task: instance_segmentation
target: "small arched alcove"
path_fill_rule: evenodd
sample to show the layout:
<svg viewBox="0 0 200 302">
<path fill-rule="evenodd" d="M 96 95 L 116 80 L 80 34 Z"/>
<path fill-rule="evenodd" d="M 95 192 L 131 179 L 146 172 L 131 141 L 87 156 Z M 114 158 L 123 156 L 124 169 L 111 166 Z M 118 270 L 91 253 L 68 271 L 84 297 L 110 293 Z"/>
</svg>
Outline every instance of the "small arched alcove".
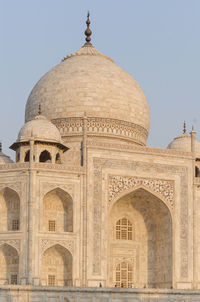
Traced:
<svg viewBox="0 0 200 302">
<path fill-rule="evenodd" d="M 122 197 L 114 203 L 110 212 L 109 225 L 109 264 L 110 275 L 109 279 L 112 280 L 111 285 L 117 284 L 117 286 L 130 287 L 132 282 L 137 287 L 162 288 L 171 288 L 172 284 L 172 221 L 171 214 L 168 208 L 162 200 L 143 188 L 140 188 Z"/>
<path fill-rule="evenodd" d="M 71 286 L 72 284 L 72 256 L 70 252 L 65 248 L 58 244 L 49 248 L 43 253 L 42 260 L 42 283 L 43 285 L 54 286 Z"/>
<path fill-rule="evenodd" d="M 43 230 L 45 231 L 60 232 L 72 232 L 73 230 L 73 201 L 71 197 L 68 193 L 63 190 L 59 188 L 56 188 L 45 195 L 43 199 Z"/>
<path fill-rule="evenodd" d="M 19 196 L 16 191 L 13 190 L 7 187 L 0 191 L 0 211 L 1 215 L 0 224 L 0 231 L 15 231 L 19 230 L 20 226 L 20 200 Z"/>
<path fill-rule="evenodd" d="M 200 177 L 200 170 L 198 166 L 195 166 L 195 177 Z"/>
<path fill-rule="evenodd" d="M 25 153 L 24 162 L 29 162 L 30 160 L 30 150 L 29 150 Z"/>
<path fill-rule="evenodd" d="M 50 152 L 46 150 L 45 150 L 43 151 L 42 151 L 39 157 L 39 162 L 43 162 L 50 163 L 52 160 Z"/>
<path fill-rule="evenodd" d="M 0 275 L 0 284 L 18 284 L 19 274 L 19 256 L 17 250 L 11 246 L 7 244 L 4 244 L 0 246 L 0 268 L 1 266 Z"/>
<path fill-rule="evenodd" d="M 61 164 L 61 158 L 60 153 L 58 153 L 56 154 L 55 163 L 57 164 Z"/>
</svg>

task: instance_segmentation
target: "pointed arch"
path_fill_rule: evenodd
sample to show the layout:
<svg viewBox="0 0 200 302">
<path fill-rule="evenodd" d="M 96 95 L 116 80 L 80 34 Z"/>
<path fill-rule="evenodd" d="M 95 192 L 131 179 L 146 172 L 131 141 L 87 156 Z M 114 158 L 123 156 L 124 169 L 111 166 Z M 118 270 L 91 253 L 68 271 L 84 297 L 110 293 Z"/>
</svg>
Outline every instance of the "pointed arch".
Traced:
<svg viewBox="0 0 200 302">
<path fill-rule="evenodd" d="M 44 195 L 43 200 L 43 231 L 60 232 L 72 232 L 73 230 L 73 201 L 71 197 L 67 192 L 60 188 L 56 187 L 56 188 L 50 191 Z"/>
<path fill-rule="evenodd" d="M 116 232 L 116 221 L 118 221 L 124 217 L 131 217 L 132 227 L 134 229 L 135 235 L 132 240 L 126 240 L 126 247 L 123 241 L 118 239 L 114 236 L 110 236 L 108 250 L 111 252 L 109 258 L 116 263 L 116 259 L 123 258 L 123 261 L 127 261 L 128 258 L 132 258 L 135 264 L 133 273 L 134 277 L 134 282 L 138 287 L 149 286 L 147 287 L 166 288 L 170 288 L 172 284 L 172 257 L 173 241 L 172 226 L 173 222 L 170 209 L 165 202 L 145 188 L 139 187 L 115 200 L 110 210 L 109 217 L 109 224 L 110 234 Z M 113 251 L 113 247 L 114 245 L 116 250 L 120 251 L 119 255 L 112 255 Z M 116 268 L 111 265 L 110 268 L 111 275 L 113 275 L 113 282 L 115 282 L 115 277 L 111 272 Z"/>
<path fill-rule="evenodd" d="M 24 159 L 24 162 L 29 162 L 30 160 L 30 150 L 29 150 L 27 151 L 26 151 Z"/>
<path fill-rule="evenodd" d="M 171 217 L 172 220 L 173 218 L 173 208 L 171 206 L 161 194 L 144 185 L 139 185 L 132 188 L 131 188 L 124 190 L 117 195 L 112 201 L 109 208 L 109 212 L 112 211 L 112 208 L 115 203 L 122 198 L 123 198 L 136 191 L 141 189 L 151 194 L 156 197 L 160 200 L 161 200 L 164 205 L 166 206 L 170 213 Z"/>
<path fill-rule="evenodd" d="M 45 250 L 42 256 L 42 283 L 43 285 L 54 286 L 68 286 L 72 285 L 72 266 L 73 262 L 72 255 L 69 250 L 58 244 L 52 246 Z"/>
<path fill-rule="evenodd" d="M 61 157 L 59 151 L 56 155 L 55 162 L 57 164 L 61 164 Z"/>
<path fill-rule="evenodd" d="M 6 188 L 0 190 L 0 210 L 1 214 L 0 225 L 0 231 L 18 231 L 20 228 L 20 199 L 18 193 L 14 190 L 8 187 L 4 187 Z"/>
<path fill-rule="evenodd" d="M 12 246 L 6 243 L 5 243 L 0 246 L 0 268 L 1 266 L 0 275 L 0 284 L 18 284 L 19 276 L 19 256 L 17 250 Z"/>
<path fill-rule="evenodd" d="M 52 157 L 49 151 L 45 150 L 41 152 L 39 158 L 39 162 L 46 162 L 44 163 L 52 162 Z"/>
</svg>

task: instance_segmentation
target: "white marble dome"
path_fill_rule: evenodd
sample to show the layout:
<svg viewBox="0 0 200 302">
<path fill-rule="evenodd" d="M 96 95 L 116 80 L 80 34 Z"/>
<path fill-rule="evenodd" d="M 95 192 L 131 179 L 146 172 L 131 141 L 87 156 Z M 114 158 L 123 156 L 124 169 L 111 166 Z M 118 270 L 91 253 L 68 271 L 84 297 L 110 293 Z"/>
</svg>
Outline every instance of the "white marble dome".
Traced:
<svg viewBox="0 0 200 302">
<path fill-rule="evenodd" d="M 29 140 L 30 138 L 34 138 L 36 140 L 40 140 L 50 142 L 56 142 L 60 143 L 61 141 L 61 136 L 59 131 L 55 125 L 49 120 L 45 117 L 42 115 L 37 115 L 29 121 L 25 123 L 19 132 L 17 142 L 21 142 Z"/>
<path fill-rule="evenodd" d="M 148 135 L 150 120 L 150 112 L 147 100 L 141 88 L 134 78 L 124 70 L 118 66 L 109 58 L 103 55 L 91 45 L 84 45 L 79 51 L 65 58 L 60 64 L 56 66 L 48 72 L 40 79 L 31 92 L 26 104 L 25 121 L 30 121 L 33 117 L 37 115 L 39 103 L 41 104 L 42 112 L 46 117 L 54 122 L 60 120 L 72 117 L 76 118 L 86 116 L 93 118 L 97 118 L 112 119 L 121 123 L 125 121 L 128 123 L 128 127 L 135 124 L 137 132 L 143 134 L 143 139 L 137 136 L 138 143 L 145 145 Z"/>
</svg>

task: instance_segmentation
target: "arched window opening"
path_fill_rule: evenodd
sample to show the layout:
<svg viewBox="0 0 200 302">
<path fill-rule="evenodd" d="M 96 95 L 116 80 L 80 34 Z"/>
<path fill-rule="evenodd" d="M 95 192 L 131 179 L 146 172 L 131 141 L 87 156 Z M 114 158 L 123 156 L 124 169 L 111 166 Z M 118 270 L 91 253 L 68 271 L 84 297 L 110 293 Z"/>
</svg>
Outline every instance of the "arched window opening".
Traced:
<svg viewBox="0 0 200 302">
<path fill-rule="evenodd" d="M 57 153 L 56 156 L 56 161 L 55 159 L 56 164 L 61 164 L 61 158 L 59 153 Z"/>
<path fill-rule="evenodd" d="M 30 158 L 30 150 L 28 150 L 25 154 L 24 162 L 29 162 Z"/>
<path fill-rule="evenodd" d="M 120 263 L 116 266 L 116 286 L 118 287 L 131 288 L 133 283 L 133 269 L 131 264 L 125 261 Z"/>
<path fill-rule="evenodd" d="M 196 165 L 195 168 L 195 177 L 200 177 L 200 170 Z"/>
<path fill-rule="evenodd" d="M 55 286 L 72 286 L 72 256 L 70 252 L 66 249 L 63 247 L 59 245 L 55 245 L 45 251 L 42 257 L 42 285 Z"/>
<path fill-rule="evenodd" d="M 1 268 L 0 273 L 0 283 L 1 285 L 6 284 L 16 284 L 18 283 L 19 265 L 19 257 L 17 251 L 12 247 L 9 245 L 5 244 L 0 247 L 0 264 Z"/>
<path fill-rule="evenodd" d="M 121 219 L 117 221 L 116 226 L 116 239 L 128 240 L 132 240 L 132 225 L 130 221 L 124 217 L 124 218 Z"/>
<path fill-rule="evenodd" d="M 50 153 L 46 150 L 42 152 L 41 153 L 39 158 L 39 162 L 51 162 L 51 157 Z"/>
<path fill-rule="evenodd" d="M 18 231 L 20 228 L 20 200 L 18 194 L 13 190 L 9 188 L 6 188 L 0 191 L 0 206 L 1 212 L 0 227 L 0 231 Z"/>
</svg>

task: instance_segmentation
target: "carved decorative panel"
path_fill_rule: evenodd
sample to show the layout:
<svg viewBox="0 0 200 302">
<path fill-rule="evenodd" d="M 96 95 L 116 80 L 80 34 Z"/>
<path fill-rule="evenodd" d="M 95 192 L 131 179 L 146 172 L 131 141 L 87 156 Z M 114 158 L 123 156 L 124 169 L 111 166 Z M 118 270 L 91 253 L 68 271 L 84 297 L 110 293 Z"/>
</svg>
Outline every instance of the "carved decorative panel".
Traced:
<svg viewBox="0 0 200 302">
<path fill-rule="evenodd" d="M 130 140 L 145 145 L 147 140 L 148 134 L 147 130 L 141 126 L 133 123 L 120 120 L 116 119 L 107 118 L 93 117 L 87 117 L 87 134 L 90 135 L 105 136 L 121 138 Z M 83 129 L 83 118 L 79 117 L 69 117 L 71 118 L 55 119 L 51 121 L 57 126 L 58 130 L 59 129 L 62 136 L 82 135 Z"/>
<path fill-rule="evenodd" d="M 64 247 L 71 252 L 72 255 L 74 251 L 74 241 L 72 240 L 56 240 L 42 239 L 40 243 L 41 247 L 41 254 L 43 254 L 45 250 L 46 250 L 51 247 L 57 244 L 58 244 Z"/>
<path fill-rule="evenodd" d="M 140 186 L 146 187 L 150 189 L 156 193 L 160 194 L 172 208 L 174 204 L 174 183 L 173 181 L 158 179 L 152 179 L 135 177 L 121 176 L 116 176 L 112 175 L 114 176 L 109 176 L 109 193 L 108 200 L 110 204 L 117 196 L 118 195 L 124 191 Z"/>
</svg>

